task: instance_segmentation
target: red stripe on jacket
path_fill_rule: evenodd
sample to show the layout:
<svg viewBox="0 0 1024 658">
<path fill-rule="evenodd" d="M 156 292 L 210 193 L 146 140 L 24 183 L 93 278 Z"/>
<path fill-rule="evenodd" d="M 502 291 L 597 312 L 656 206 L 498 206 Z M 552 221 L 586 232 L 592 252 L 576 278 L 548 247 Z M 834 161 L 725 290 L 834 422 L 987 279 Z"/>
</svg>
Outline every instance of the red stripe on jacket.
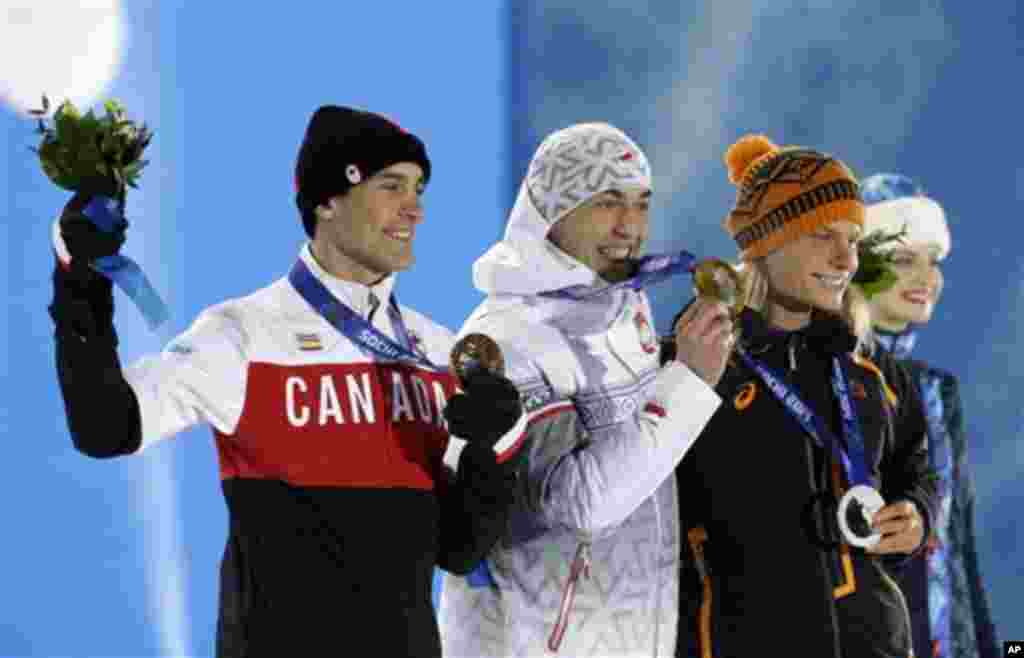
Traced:
<svg viewBox="0 0 1024 658">
<path fill-rule="evenodd" d="M 442 414 L 445 403 L 455 391 L 455 381 L 450 374 L 423 370 L 411 365 L 369 363 L 293 365 L 254 363 L 249 365 L 245 405 L 233 435 L 215 434 L 222 478 L 279 479 L 299 486 L 394 487 L 433 490 L 438 480 L 443 456 L 449 440 Z"/>
<path fill-rule="evenodd" d="M 520 434 L 512 445 L 507 449 L 498 454 L 496 459 L 498 463 L 503 463 L 516 454 L 524 442 L 532 425 L 533 425 L 541 420 L 573 408 L 574 406 L 571 401 L 562 401 L 542 408 L 534 412 L 534 415 L 528 419 L 526 427 Z"/>
</svg>

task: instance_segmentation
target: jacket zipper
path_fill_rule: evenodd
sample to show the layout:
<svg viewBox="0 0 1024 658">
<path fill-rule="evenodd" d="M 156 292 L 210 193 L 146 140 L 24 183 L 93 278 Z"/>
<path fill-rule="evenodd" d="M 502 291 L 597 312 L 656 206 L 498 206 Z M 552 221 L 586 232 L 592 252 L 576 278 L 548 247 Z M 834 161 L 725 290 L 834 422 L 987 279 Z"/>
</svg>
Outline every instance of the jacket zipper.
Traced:
<svg viewBox="0 0 1024 658">
<path fill-rule="evenodd" d="M 651 569 L 655 585 L 655 598 L 653 622 L 654 627 L 653 650 L 653 658 L 658 658 L 660 640 L 661 610 L 661 581 L 659 572 L 660 554 L 656 549 Z M 658 497 L 658 493 L 656 489 L 653 499 L 656 523 L 656 547 L 662 547 L 662 522 Z M 673 475 L 672 495 L 678 500 L 678 494 L 676 488 L 675 476 Z M 679 518 L 677 510 L 674 518 Z M 681 555 L 680 548 L 675 551 Z"/>
<path fill-rule="evenodd" d="M 900 602 L 903 611 L 907 635 L 910 646 L 908 654 L 908 658 L 915 658 L 915 653 L 913 647 L 913 629 L 911 617 L 905 597 L 899 587 L 885 571 L 881 565 L 876 565 L 876 570 L 880 575 L 881 579 L 897 597 Z"/>
<path fill-rule="evenodd" d="M 589 542 L 580 542 L 578 546 L 574 559 L 571 565 L 569 577 L 563 592 L 558 618 L 548 641 L 548 649 L 553 652 L 557 652 L 560 646 L 566 630 L 570 613 L 575 596 L 578 581 L 581 574 L 589 580 L 590 574 L 590 566 L 591 558 Z"/>
</svg>

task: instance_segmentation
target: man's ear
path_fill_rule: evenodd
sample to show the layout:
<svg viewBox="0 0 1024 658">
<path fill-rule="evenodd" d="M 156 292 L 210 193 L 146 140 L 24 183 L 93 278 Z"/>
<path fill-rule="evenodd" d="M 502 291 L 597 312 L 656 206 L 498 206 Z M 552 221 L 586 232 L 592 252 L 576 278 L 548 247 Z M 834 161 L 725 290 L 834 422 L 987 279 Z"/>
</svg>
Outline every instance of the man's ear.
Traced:
<svg viewBox="0 0 1024 658">
<path fill-rule="evenodd" d="M 323 203 L 316 206 L 314 210 L 314 213 L 318 222 L 329 221 L 333 216 L 336 211 L 336 197 L 330 197 Z"/>
</svg>

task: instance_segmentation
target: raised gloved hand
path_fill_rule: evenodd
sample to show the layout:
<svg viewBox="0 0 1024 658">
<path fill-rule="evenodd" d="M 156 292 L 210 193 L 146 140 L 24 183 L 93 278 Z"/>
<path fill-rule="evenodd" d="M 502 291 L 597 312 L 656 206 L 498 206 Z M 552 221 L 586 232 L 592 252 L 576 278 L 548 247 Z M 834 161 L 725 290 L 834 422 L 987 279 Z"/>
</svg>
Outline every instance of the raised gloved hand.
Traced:
<svg viewBox="0 0 1024 658">
<path fill-rule="evenodd" d="M 113 309 L 112 281 L 92 268 L 92 264 L 98 259 L 116 254 L 124 243 L 127 221 L 120 219 L 111 231 L 101 230 L 85 214 L 99 211 L 107 199 L 77 193 L 66 205 L 54 229 L 54 248 L 58 262 L 54 272 L 54 298 L 49 310 L 59 331 L 68 330 L 82 341 L 104 336 L 116 341 L 112 327 Z"/>
<path fill-rule="evenodd" d="M 59 221 L 59 235 L 54 235 L 55 247 L 59 261 L 67 269 L 80 271 L 93 263 L 98 259 L 118 253 L 126 238 L 125 234 L 128 224 L 109 198 L 78 193 L 66 204 Z M 100 228 L 88 217 L 108 214 L 113 220 L 109 231 Z"/>
</svg>

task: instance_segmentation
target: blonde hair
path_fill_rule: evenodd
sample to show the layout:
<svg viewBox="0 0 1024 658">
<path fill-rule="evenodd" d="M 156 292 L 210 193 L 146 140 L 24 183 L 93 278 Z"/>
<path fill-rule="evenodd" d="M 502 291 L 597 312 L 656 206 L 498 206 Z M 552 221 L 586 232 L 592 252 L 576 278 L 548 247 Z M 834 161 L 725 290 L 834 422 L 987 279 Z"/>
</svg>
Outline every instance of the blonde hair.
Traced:
<svg viewBox="0 0 1024 658">
<path fill-rule="evenodd" d="M 867 300 L 859 287 L 850 284 L 844 296 L 842 309 L 840 315 L 857 339 L 856 353 L 866 356 L 870 354 L 873 342 L 872 320 L 871 309 Z M 737 268 L 740 274 L 744 295 L 744 306 L 763 314 L 769 290 L 769 283 L 767 278 L 761 271 L 756 261 L 739 264 Z"/>
</svg>

